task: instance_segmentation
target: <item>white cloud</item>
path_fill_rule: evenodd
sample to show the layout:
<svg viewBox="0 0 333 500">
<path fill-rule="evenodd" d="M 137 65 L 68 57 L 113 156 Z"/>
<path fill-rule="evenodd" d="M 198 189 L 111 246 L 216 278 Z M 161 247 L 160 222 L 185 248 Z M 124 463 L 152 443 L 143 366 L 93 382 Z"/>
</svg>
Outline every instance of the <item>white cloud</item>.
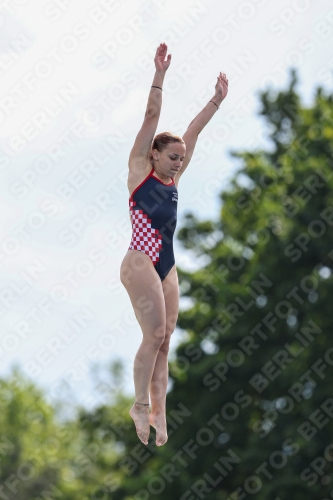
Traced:
<svg viewBox="0 0 333 500">
<path fill-rule="evenodd" d="M 141 124 L 154 71 L 153 56 L 159 43 L 166 42 L 173 60 L 164 80 L 163 105 L 157 131 L 168 130 L 183 133 L 194 116 L 213 97 L 217 74 L 223 70 L 229 79 L 229 95 L 200 136 L 195 156 L 179 185 L 179 221 L 185 211 L 192 210 L 201 218 L 217 217 L 219 205 L 218 194 L 235 168 L 235 163 L 228 156 L 229 149 L 240 149 L 265 144 L 265 125 L 255 114 L 258 105 L 257 92 L 271 86 L 278 88 L 287 85 L 289 66 L 294 65 L 299 69 L 301 97 L 309 103 L 319 82 L 332 89 L 330 50 L 330 21 L 327 15 L 331 8 L 329 0 L 300 3 L 284 0 L 274 5 L 270 2 L 248 3 L 240 0 L 227 6 L 217 0 L 203 3 L 191 0 L 185 2 L 125 1 L 112 13 L 103 8 L 97 16 L 95 1 L 71 1 L 63 12 L 47 10 L 45 2 L 37 0 L 21 6 L 11 1 L 12 13 L 0 11 L 0 71 L 2 83 L 0 99 L 0 206 L 4 241 L 14 236 L 14 230 L 22 224 L 30 238 L 20 238 L 21 251 L 16 255 L 3 254 L 4 288 L 22 282 L 21 273 L 37 258 L 46 264 L 47 271 L 2 317 L 3 332 L 8 336 L 32 307 L 71 271 L 75 274 L 77 264 L 89 258 L 89 252 L 95 247 L 105 254 L 105 262 L 95 268 L 89 278 L 78 277 L 79 287 L 68 284 L 70 297 L 64 305 L 58 304 L 42 326 L 32 331 L 28 342 L 22 343 L 15 352 L 3 343 L 2 369 L 4 374 L 14 359 L 26 363 L 77 311 L 84 303 L 96 316 L 96 324 L 83 333 L 77 349 L 72 346 L 34 378 L 40 383 L 53 382 L 104 332 L 123 320 L 126 334 L 119 334 L 113 353 L 122 356 L 130 373 L 134 356 L 142 335 L 138 324 L 129 320 L 130 300 L 119 280 L 119 267 L 130 240 L 126 178 L 128 154 Z M 57 205 L 57 213 L 44 212 L 45 220 L 40 229 L 35 228 L 34 212 L 41 214 L 41 204 L 46 198 Z M 192 269 L 194 260 L 190 252 L 184 252 L 177 242 L 175 246 L 178 266 Z M 32 43 L 18 52 L 8 50 L 20 32 Z M 113 203 L 97 212 L 97 197 L 108 187 Z M 118 136 L 120 140 L 114 141 L 104 164 L 99 166 L 96 157 L 106 151 L 106 138 Z M 75 186 L 72 197 L 64 198 L 58 193 L 59 185 Z M 59 235 L 67 229 L 75 244 L 69 247 Z M 76 94 L 60 94 L 69 82 L 78 89 Z M 119 242 L 110 246 L 104 238 L 112 230 Z M 88 209 L 95 206 L 97 220 L 90 223 Z M 107 350 L 100 353 L 100 360 L 106 361 L 111 354 Z M 126 382 L 126 390 L 133 391 L 134 387 L 130 377 Z M 22 150 L 13 148 L 14 142 L 27 144 Z M 178 332 L 173 339 L 173 347 L 182 335 Z M 83 137 L 75 137 L 80 129 Z M 28 140 L 34 132 L 37 138 Z"/>
</svg>

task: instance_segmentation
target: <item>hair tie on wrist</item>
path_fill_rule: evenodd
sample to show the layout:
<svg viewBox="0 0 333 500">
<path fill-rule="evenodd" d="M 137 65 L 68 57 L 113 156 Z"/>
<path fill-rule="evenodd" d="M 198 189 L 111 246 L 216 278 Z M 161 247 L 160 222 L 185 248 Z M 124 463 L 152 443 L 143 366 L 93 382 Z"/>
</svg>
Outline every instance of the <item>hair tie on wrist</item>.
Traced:
<svg viewBox="0 0 333 500">
<path fill-rule="evenodd" d="M 214 103 L 216 105 L 217 109 L 220 109 L 214 101 L 208 101 Z"/>
<path fill-rule="evenodd" d="M 153 86 L 150 87 L 158 88 L 162 90 L 162 91 L 164 90 L 160 87 L 151 85 Z"/>
</svg>

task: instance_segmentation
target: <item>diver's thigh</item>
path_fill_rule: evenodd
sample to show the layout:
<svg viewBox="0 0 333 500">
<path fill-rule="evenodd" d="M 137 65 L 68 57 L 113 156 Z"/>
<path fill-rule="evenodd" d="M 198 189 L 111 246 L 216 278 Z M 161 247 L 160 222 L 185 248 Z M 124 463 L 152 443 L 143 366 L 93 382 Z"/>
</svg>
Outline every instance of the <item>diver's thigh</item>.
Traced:
<svg viewBox="0 0 333 500">
<path fill-rule="evenodd" d="M 120 267 L 120 277 L 121 281 L 125 288 L 133 282 L 133 280 L 135 284 L 139 275 L 147 272 L 153 271 L 158 279 L 159 277 L 149 256 L 139 250 L 132 250 L 128 250 L 124 257 Z M 151 272 L 151 273 L 154 278 L 154 274 Z"/>
<path fill-rule="evenodd" d="M 163 293 L 164 297 L 165 304 L 166 318 L 166 334 L 171 335 L 175 328 L 177 322 L 179 309 L 179 287 L 178 276 L 176 268 L 176 264 L 174 266 L 162 282 Z"/>
<path fill-rule="evenodd" d="M 166 315 L 164 295 L 161 281 L 152 263 L 147 255 L 141 252 L 134 250 L 129 250 L 122 263 L 120 273 L 122 282 L 126 289 L 130 298 L 135 314 L 142 330 L 143 334 L 147 334 L 158 331 L 157 336 L 165 336 L 165 331 Z"/>
</svg>

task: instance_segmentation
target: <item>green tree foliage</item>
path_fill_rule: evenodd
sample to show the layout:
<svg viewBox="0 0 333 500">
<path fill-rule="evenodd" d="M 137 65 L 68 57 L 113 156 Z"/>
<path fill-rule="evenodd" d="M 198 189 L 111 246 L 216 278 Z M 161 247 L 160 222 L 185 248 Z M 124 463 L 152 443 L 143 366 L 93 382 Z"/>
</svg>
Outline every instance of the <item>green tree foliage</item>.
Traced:
<svg viewBox="0 0 333 500">
<path fill-rule="evenodd" d="M 7 379 L 0 380 L 0 401 L 1 405 L 0 420 L 0 498 L 7 500 L 85 500 L 103 498 L 104 492 L 107 496 L 114 489 L 116 480 L 110 474 L 110 466 L 119 458 L 110 431 L 105 432 L 101 416 L 113 418 L 112 408 L 108 408 L 108 414 L 102 410 L 86 419 L 79 408 L 77 418 L 65 421 L 59 419 L 57 409 L 46 403 L 45 394 L 33 383 L 27 380 L 17 366 Z M 98 427 L 94 425 L 98 420 Z"/>
<path fill-rule="evenodd" d="M 232 152 L 242 165 L 228 188 L 221 193 L 221 214 L 217 222 L 199 220 L 190 212 L 177 235 L 184 247 L 198 256 L 204 256 L 206 264 L 192 274 L 178 268 L 181 294 L 191 300 L 191 307 L 180 313 L 178 325 L 184 331 L 184 339 L 170 365 L 171 388 L 167 397 L 169 441 L 164 447 L 156 447 L 153 430 L 147 447 L 138 440 L 133 423 L 128 413 L 132 401 L 115 391 L 113 401 L 92 411 L 80 408 L 74 420 L 60 423 L 53 408 L 45 402 L 42 392 L 17 373 L 7 381 L 0 380 L 1 421 L 0 458 L 0 498 L 27 500 L 63 499 L 68 500 L 171 500 L 241 500 L 245 498 L 260 500 L 328 500 L 333 498 L 333 344 L 331 338 L 333 327 L 332 303 L 333 289 L 333 114 L 332 97 L 317 89 L 313 105 L 308 108 L 302 105 L 296 91 L 296 73 L 292 71 L 289 89 L 275 93 L 260 93 L 261 114 L 266 124 L 271 145 L 268 150 Z M 116 365 L 113 375 L 120 378 L 121 367 Z"/>
<path fill-rule="evenodd" d="M 19 498 L 25 500 L 37 498 L 42 491 L 51 491 L 56 492 L 60 476 L 60 469 L 56 467 L 64 457 L 63 436 L 59 434 L 60 429 L 56 425 L 53 418 L 54 410 L 51 406 L 46 404 L 41 392 L 33 384 L 26 381 L 16 367 L 8 380 L 0 380 L 0 400 L 1 404 L 0 421 L 1 434 L 0 447 L 0 497 L 11 500 Z"/>
<path fill-rule="evenodd" d="M 187 339 L 178 347 L 176 359 L 170 366 L 172 388 L 167 397 L 169 432 L 169 443 L 160 449 L 135 443 L 135 435 L 131 428 L 123 441 L 126 446 L 118 466 L 125 473 L 121 489 L 114 493 L 114 499 L 238 500 L 249 497 L 261 500 L 316 500 L 333 498 L 332 464 L 333 460 L 333 346 L 331 337 L 333 329 L 332 301 L 333 237 L 333 132 L 332 97 L 317 89 L 313 105 L 308 108 L 302 105 L 296 91 L 297 75 L 292 70 L 289 88 L 274 95 L 271 91 L 260 93 L 261 113 L 266 122 L 271 146 L 268 150 L 233 152 L 242 164 L 228 190 L 221 193 L 222 208 L 219 221 L 200 221 L 190 212 L 177 235 L 184 247 L 207 259 L 207 264 L 192 274 L 178 268 L 182 296 L 192 299 L 192 306 L 180 314 L 178 323 Z"/>
</svg>

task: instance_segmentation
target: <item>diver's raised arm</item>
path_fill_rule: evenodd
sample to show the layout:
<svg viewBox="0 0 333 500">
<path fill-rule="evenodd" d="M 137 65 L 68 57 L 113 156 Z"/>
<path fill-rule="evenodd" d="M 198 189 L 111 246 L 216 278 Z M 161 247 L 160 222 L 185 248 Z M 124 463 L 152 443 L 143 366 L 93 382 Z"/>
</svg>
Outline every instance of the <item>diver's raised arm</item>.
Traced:
<svg viewBox="0 0 333 500">
<path fill-rule="evenodd" d="M 133 163 L 137 164 L 136 159 L 145 158 L 147 157 L 156 131 L 161 110 L 163 85 L 165 74 L 171 62 L 171 54 L 168 55 L 166 61 L 165 59 L 167 52 L 167 45 L 163 43 L 157 49 L 154 60 L 155 66 L 155 73 L 149 94 L 148 101 L 143 123 L 138 133 L 129 158 L 129 168 Z"/>
</svg>

